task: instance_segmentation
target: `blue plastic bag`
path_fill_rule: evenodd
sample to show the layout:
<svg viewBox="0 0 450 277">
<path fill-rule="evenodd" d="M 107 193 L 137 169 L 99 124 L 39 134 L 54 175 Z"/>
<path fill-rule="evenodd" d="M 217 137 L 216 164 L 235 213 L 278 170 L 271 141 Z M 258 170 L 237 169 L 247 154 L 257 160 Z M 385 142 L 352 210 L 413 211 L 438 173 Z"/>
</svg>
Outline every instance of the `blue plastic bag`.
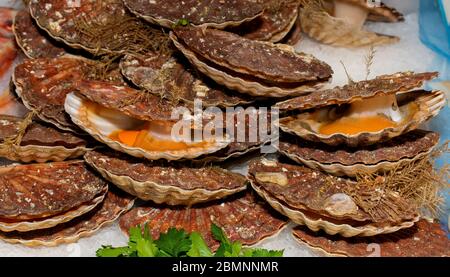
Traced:
<svg viewBox="0 0 450 277">
<path fill-rule="evenodd" d="M 431 70 L 440 72 L 440 76 L 438 80 L 429 85 L 429 89 L 440 89 L 446 91 L 448 100 L 450 96 L 450 87 L 447 88 L 441 84 L 445 81 L 450 82 L 450 24 L 447 19 L 446 13 L 443 0 L 421 0 L 420 5 L 420 14 L 419 18 L 420 30 L 420 39 L 424 44 L 438 54 L 434 62 Z M 441 113 L 430 124 L 430 129 L 440 132 L 441 136 L 441 143 L 450 140 L 450 109 L 448 104 Z M 448 217 L 450 213 L 450 190 L 443 191 L 446 202 L 446 208 L 442 219 L 440 220 L 448 227 Z M 438 168 L 449 163 L 449 155 L 436 161 Z M 446 12 L 450 13 L 450 10 Z"/>
</svg>

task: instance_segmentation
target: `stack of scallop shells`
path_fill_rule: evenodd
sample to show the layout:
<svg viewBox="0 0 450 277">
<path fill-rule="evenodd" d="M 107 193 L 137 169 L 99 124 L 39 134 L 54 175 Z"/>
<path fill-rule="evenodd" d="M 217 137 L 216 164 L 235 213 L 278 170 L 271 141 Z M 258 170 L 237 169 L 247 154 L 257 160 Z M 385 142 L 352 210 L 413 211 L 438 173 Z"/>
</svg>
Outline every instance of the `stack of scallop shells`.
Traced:
<svg viewBox="0 0 450 277">
<path fill-rule="evenodd" d="M 15 16 L 14 29 L 17 44 L 27 57 L 13 70 L 12 87 L 18 98 L 30 111 L 26 117 L 0 116 L 0 156 L 18 162 L 0 169 L 0 239 L 13 243 L 52 246 L 75 241 L 120 218 L 119 225 L 125 233 L 132 227 L 147 224 L 154 238 L 173 227 L 202 233 L 208 245 L 214 249 L 219 246 L 210 233 L 211 224 L 219 225 L 231 239 L 249 246 L 276 234 L 291 220 L 316 232 L 320 230 L 349 237 L 385 234 L 411 227 L 419 220 L 418 210 L 407 201 L 393 195 L 387 196 L 402 208 L 399 221 L 393 222 L 384 218 L 374 218 L 344 193 L 352 186 L 351 177 L 360 170 L 381 171 L 428 155 L 439 139 L 437 133 L 415 130 L 422 123 L 438 113 L 445 99 L 441 92 L 409 91 L 436 77 L 435 73 L 401 73 L 327 90 L 333 72 L 330 66 L 309 54 L 298 52 L 291 46 L 299 41 L 303 27 L 311 37 L 320 30 L 307 28 L 306 0 L 212 0 L 202 1 L 128 0 L 74 1 L 40 0 L 31 2 Z M 193 111 L 196 100 L 202 100 L 203 108 L 216 107 L 223 111 L 228 107 L 274 105 L 287 115 L 279 121 L 281 129 L 294 135 L 281 137 L 279 151 L 305 166 L 260 159 L 251 162 L 247 177 L 227 169 L 227 162 L 259 149 L 268 141 L 263 139 L 239 141 L 234 137 L 237 129 L 251 130 L 250 122 L 239 122 L 239 111 L 231 115 L 233 131 L 224 126 L 223 136 L 191 141 L 175 140 L 171 131 L 177 122 L 173 117 L 173 110 Z M 319 131 L 320 125 L 338 115 L 337 106 L 351 106 L 353 102 L 380 96 L 398 98 L 398 108 L 404 116 L 396 127 L 377 132 L 354 135 L 322 135 Z M 323 237 L 307 240 L 303 228 L 293 234 L 314 246 L 327 250 Z M 359 45 L 377 44 L 393 40 L 379 35 L 365 41 L 358 30 Z M 400 17 L 394 10 L 383 7 L 368 18 L 381 20 L 388 10 Z M 206 112 L 196 119 L 205 123 L 213 120 L 214 114 Z M 195 125 L 188 125 L 190 133 L 198 130 Z M 432 227 L 420 221 L 416 226 Z M 142 200 L 134 206 L 134 198 Z M 184 119 L 193 120 L 188 114 Z"/>
</svg>

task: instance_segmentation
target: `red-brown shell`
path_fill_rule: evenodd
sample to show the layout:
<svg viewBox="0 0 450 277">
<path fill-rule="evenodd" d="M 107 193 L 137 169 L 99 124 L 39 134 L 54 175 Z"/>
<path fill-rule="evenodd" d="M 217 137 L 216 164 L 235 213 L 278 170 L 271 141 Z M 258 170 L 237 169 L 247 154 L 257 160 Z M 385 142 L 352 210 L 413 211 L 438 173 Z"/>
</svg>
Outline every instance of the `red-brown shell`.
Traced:
<svg viewBox="0 0 450 277">
<path fill-rule="evenodd" d="M 30 1 L 29 7 L 31 15 L 35 19 L 38 26 L 44 30 L 52 37 L 76 49 L 83 49 L 95 54 L 111 53 L 116 54 L 120 54 L 139 50 L 140 46 L 134 47 L 136 38 L 134 33 L 146 33 L 150 36 L 153 35 L 164 37 L 162 31 L 149 25 L 145 24 L 138 19 L 133 17 L 128 11 L 121 0 L 103 0 L 99 1 L 83 0 L 70 1 L 52 0 L 40 0 L 38 1 Z M 113 32 L 105 35 L 107 39 L 102 39 L 102 34 L 94 36 L 81 30 L 77 25 L 86 23 L 90 26 L 99 27 L 114 26 L 107 31 Z M 129 28 L 124 30 L 120 28 L 120 23 L 125 24 L 129 24 Z M 123 46 L 116 46 L 117 42 Z"/>
<path fill-rule="evenodd" d="M 244 190 L 248 182 L 244 176 L 218 167 L 206 167 L 202 168 L 190 167 L 180 163 L 176 164 L 174 163 L 170 164 L 162 161 L 146 161 L 121 154 L 111 153 L 104 153 L 96 151 L 91 151 L 85 154 L 85 160 L 96 168 L 103 169 L 116 176 L 126 176 L 138 182 L 149 182 L 169 187 L 172 186 L 184 190 L 188 190 L 203 189 L 211 191 L 224 189 L 235 190 Z"/>
<path fill-rule="evenodd" d="M 329 211 L 326 206 L 328 201 L 335 195 L 342 194 L 346 195 L 345 190 L 348 186 L 354 186 L 355 184 L 347 180 L 329 175 L 303 166 L 286 164 L 274 161 L 267 162 L 260 159 L 251 162 L 249 166 L 249 173 L 248 177 L 253 185 L 263 190 L 276 200 L 292 209 L 308 213 L 312 217 L 319 217 L 338 224 L 349 223 L 355 225 L 368 224 L 373 222 L 384 224 L 387 219 L 374 218 L 359 207 L 348 212 L 340 214 L 334 214 Z M 415 206 L 402 199 L 396 199 L 405 207 L 399 215 L 404 221 L 412 219 L 416 217 L 417 213 Z M 270 180 L 262 180 L 258 175 L 261 174 L 272 174 Z"/>
<path fill-rule="evenodd" d="M 287 50 L 268 43 L 246 39 L 235 34 L 219 30 L 211 29 L 204 30 L 200 28 L 188 27 L 179 27 L 173 30 L 178 39 L 189 49 L 198 55 L 220 67 L 242 74 L 270 82 L 279 83 L 299 83 L 307 81 L 316 81 L 330 78 L 333 72 L 330 66 L 310 55 Z"/>
<path fill-rule="evenodd" d="M 121 60 L 121 66 L 122 72 L 126 78 L 136 85 L 152 93 L 160 95 L 171 100 L 181 100 L 188 103 L 193 103 L 195 99 L 202 100 L 203 106 L 220 106 L 225 107 L 232 106 L 236 106 L 240 104 L 249 104 L 250 98 L 235 92 L 231 91 L 224 87 L 218 85 L 205 77 L 205 76 L 191 68 L 188 62 L 179 58 L 165 55 L 157 56 L 147 56 L 143 57 L 128 55 Z"/>
<path fill-rule="evenodd" d="M 41 164 L 19 165 L 13 165 L 0 168 L 0 218 L 16 220 L 23 220 L 37 218 L 43 218 L 65 212 L 91 200 L 102 192 L 108 184 L 96 175 L 86 167 L 83 161 L 69 161 L 67 162 L 61 162 Z"/>
<path fill-rule="evenodd" d="M 38 111 L 38 116 L 43 120 L 53 124 L 62 129 L 68 130 L 77 129 L 71 121 L 69 116 L 64 112 L 64 103 L 66 95 L 75 90 L 75 82 L 79 79 L 84 78 L 89 69 L 90 65 L 88 61 L 84 59 L 71 57 L 61 57 L 53 59 L 32 59 L 26 60 L 15 68 L 13 79 L 17 93 L 22 99 L 27 108 Z"/>
<path fill-rule="evenodd" d="M 355 237 L 347 238 L 340 236 L 331 236 L 321 232 L 315 232 L 303 227 L 296 227 L 293 232 L 294 237 L 300 241 L 316 249 L 319 249 L 331 255 L 342 255 L 354 257 L 378 256 L 385 257 L 446 257 L 450 256 L 450 241 L 446 233 L 441 227 L 439 223 L 431 223 L 423 219 L 416 223 L 413 227 L 390 234 L 385 234 L 372 237 Z"/>
<path fill-rule="evenodd" d="M 172 112 L 177 106 L 174 104 L 157 96 L 150 94 L 147 92 L 134 89 L 122 83 L 118 83 L 98 81 L 82 80 L 77 82 L 76 89 L 79 94 L 91 101 L 99 104 L 104 107 L 119 111 L 129 116 L 137 119 L 150 121 L 153 120 L 172 120 L 171 117 Z"/>
<path fill-rule="evenodd" d="M 235 196 L 224 201 L 218 202 L 213 204 L 178 208 L 169 208 L 162 206 L 153 206 L 150 204 L 141 207 L 135 208 L 123 216 L 120 220 L 120 226 L 122 230 L 127 233 L 130 228 L 139 225 L 143 227 L 145 223 L 148 223 L 152 236 L 156 239 L 170 228 L 174 228 L 183 229 L 188 232 L 196 231 L 201 233 L 208 245 L 216 250 L 219 244 L 212 236 L 210 230 L 213 223 L 223 228 L 227 236 L 233 241 L 237 240 L 241 242 L 245 245 L 251 245 L 256 243 L 267 237 L 274 235 L 287 223 L 286 220 L 275 213 L 265 204 L 261 203 L 253 194 L 248 193 L 244 195 Z"/>
<path fill-rule="evenodd" d="M 52 58 L 61 56 L 65 54 L 66 52 L 63 47 L 56 42 L 52 39 L 48 38 L 47 34 L 40 30 L 34 21 L 30 14 L 28 10 L 20 10 L 16 15 L 14 22 L 14 32 L 16 39 L 17 43 L 21 48 L 26 55 L 30 58 Z"/>
<path fill-rule="evenodd" d="M 387 95 L 402 92 L 407 92 L 416 88 L 420 88 L 424 83 L 426 81 L 432 80 L 438 76 L 437 72 L 416 73 L 410 72 L 401 72 L 396 74 L 378 76 L 374 79 L 357 82 L 340 87 L 327 90 L 321 90 L 313 92 L 307 95 L 301 96 L 282 102 L 276 104 L 275 107 L 281 110 L 303 110 L 322 107 L 337 104 L 350 103 L 355 101 L 373 97 L 380 95 Z"/>
<path fill-rule="evenodd" d="M 194 25 L 206 25 L 223 28 L 227 26 L 233 26 L 252 19 L 262 13 L 264 9 L 264 1 L 258 0 L 205 0 L 201 1 L 193 0 L 186 0 L 179 2 L 160 0 L 149 1 L 143 0 L 124 0 L 125 5 L 134 13 L 153 23 L 159 24 L 167 28 L 172 28 L 179 20 L 184 19 Z"/>
<path fill-rule="evenodd" d="M 395 162 L 405 158 L 413 158 L 422 153 L 427 152 L 438 144 L 440 135 L 438 133 L 421 130 L 415 130 L 398 137 L 394 138 L 386 142 L 365 147 L 353 148 L 344 147 L 338 148 L 323 144 L 306 141 L 296 137 L 286 136 L 281 139 L 279 146 L 279 150 L 283 153 L 296 156 L 306 160 L 311 160 L 326 164 L 338 163 L 344 165 L 351 165 L 358 164 L 373 165 L 384 161 Z"/>
<path fill-rule="evenodd" d="M 244 37 L 255 40 L 277 42 L 281 41 L 291 30 L 297 19 L 299 12 L 300 0 L 275 0 L 268 3 L 268 6 L 262 15 L 250 22 L 241 25 L 238 30 L 242 30 Z"/>
<path fill-rule="evenodd" d="M 26 232 L 7 232 L 9 233 L 0 232 L 0 239 L 13 243 L 19 243 L 31 246 L 38 246 L 42 245 L 49 246 L 55 246 L 61 243 L 72 243 L 83 237 L 91 235 L 105 225 L 114 221 L 122 214 L 130 209 L 134 202 L 134 198 L 126 193 L 115 190 L 112 190 L 107 193 L 105 200 L 91 211 L 66 223 L 60 224 L 51 228 Z"/>
<path fill-rule="evenodd" d="M 70 132 L 65 132 L 57 129 L 49 125 L 44 125 L 38 122 L 32 122 L 26 129 L 24 134 L 20 142 L 21 146 L 31 145 L 42 146 L 63 146 L 66 148 L 74 148 L 87 145 L 87 141 L 85 139 Z M 11 138 L 17 135 L 22 118 L 4 115 L 0 115 L 0 145 L 7 138 Z"/>
</svg>

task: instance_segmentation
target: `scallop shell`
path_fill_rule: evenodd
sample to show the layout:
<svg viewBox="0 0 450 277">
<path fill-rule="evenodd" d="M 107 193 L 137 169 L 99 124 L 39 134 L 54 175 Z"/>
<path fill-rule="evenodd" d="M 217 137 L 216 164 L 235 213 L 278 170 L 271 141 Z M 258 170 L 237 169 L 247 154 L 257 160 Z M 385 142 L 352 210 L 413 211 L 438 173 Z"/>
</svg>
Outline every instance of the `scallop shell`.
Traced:
<svg viewBox="0 0 450 277">
<path fill-rule="evenodd" d="M 18 165 L 17 164 L 6 166 L 0 168 L 0 217 L 3 221 L 8 220 L 12 220 L 17 221 L 21 220 L 40 219 L 51 216 L 54 216 L 78 207 L 83 204 L 91 201 L 105 190 L 107 183 L 102 179 L 98 177 L 86 167 L 83 161 L 76 160 L 71 161 L 40 164 Z"/>
<path fill-rule="evenodd" d="M 337 256 L 366 257 L 446 257 L 450 256 L 450 242 L 445 231 L 441 227 L 439 223 L 429 222 L 423 219 L 416 223 L 413 227 L 399 231 L 393 234 L 380 235 L 373 237 L 355 237 L 349 238 L 326 235 L 326 234 L 313 232 L 303 227 L 298 227 L 293 230 L 293 235 L 296 240 L 301 243 L 318 250 L 328 255 Z"/>
<path fill-rule="evenodd" d="M 104 186 L 103 192 L 102 192 L 92 200 L 64 213 L 53 216 L 47 218 L 31 220 L 17 221 L 2 221 L 0 218 L 0 231 L 5 232 L 15 232 L 13 231 L 26 232 L 51 228 L 64 223 L 68 222 L 85 214 L 91 211 L 97 207 L 104 200 L 106 193 L 107 195 L 108 188 Z"/>
<path fill-rule="evenodd" d="M 130 228 L 139 225 L 143 227 L 146 222 L 154 239 L 157 239 L 161 233 L 167 232 L 169 228 L 180 228 L 188 232 L 196 231 L 201 233 L 208 246 L 215 250 L 218 248 L 219 244 L 212 236 L 210 230 L 213 223 L 224 229 L 227 236 L 231 241 L 239 241 L 244 245 L 253 245 L 268 237 L 275 235 L 286 225 L 287 221 L 283 218 L 273 212 L 267 205 L 260 202 L 255 196 L 250 193 L 235 196 L 226 200 L 206 205 L 199 205 L 186 208 L 170 208 L 162 206 L 153 206 L 148 204 L 145 206 L 135 208 L 123 216 L 120 220 L 120 227 L 126 234 Z"/>
<path fill-rule="evenodd" d="M 299 139 L 288 137 L 282 138 L 279 144 L 279 151 L 296 162 L 303 164 L 313 169 L 318 169 L 340 177 L 344 175 L 353 177 L 358 173 L 365 173 L 369 174 L 382 171 L 388 171 L 422 158 L 428 155 L 439 142 L 439 134 L 421 130 L 415 130 L 396 138 L 394 138 L 385 143 L 377 144 L 369 147 L 356 149 L 342 148 L 337 149 L 326 145 L 304 141 Z"/>
<path fill-rule="evenodd" d="M 302 37 L 302 32 L 301 21 L 300 16 L 298 16 L 296 21 L 293 27 L 292 27 L 290 31 L 284 38 L 281 42 L 281 43 L 289 45 L 294 46 L 298 44 Z"/>
<path fill-rule="evenodd" d="M 53 58 L 65 55 L 66 51 L 54 41 L 48 38 L 36 25 L 28 10 L 20 10 L 16 15 L 14 22 L 13 28 L 17 44 L 20 47 L 27 57 L 32 58 Z"/>
<path fill-rule="evenodd" d="M 404 21 L 404 16 L 399 11 L 392 7 L 389 7 L 385 4 L 381 2 L 379 3 L 370 4 L 365 0 L 340 0 L 342 1 L 346 1 L 353 4 L 361 6 L 368 9 L 369 13 L 368 20 L 374 21 L 385 22 L 397 22 Z"/>
<path fill-rule="evenodd" d="M 65 56 L 60 58 L 50 59 L 34 59 L 26 60 L 15 68 L 13 79 L 16 89 L 16 94 L 20 97 L 27 108 L 33 111 L 38 111 L 37 116 L 42 120 L 50 123 L 62 130 L 70 131 L 81 132 L 73 123 L 68 115 L 64 112 L 64 101 L 67 94 L 75 90 L 75 82 L 87 73 L 92 64 L 89 60 L 73 56 Z"/>
<path fill-rule="evenodd" d="M 123 75 L 135 85 L 150 92 L 175 101 L 181 100 L 186 103 L 193 104 L 195 100 L 202 100 L 202 106 L 213 106 L 228 107 L 252 103 L 250 97 L 231 91 L 212 82 L 204 76 L 200 74 L 190 67 L 188 62 L 177 57 L 164 55 L 149 55 L 143 57 L 128 55 L 122 59 L 120 66 Z"/>
<path fill-rule="evenodd" d="M 104 201 L 93 210 L 81 216 L 70 221 L 48 229 L 32 231 L 24 233 L 16 232 L 4 233 L 0 233 L 0 239 L 10 243 L 17 243 L 32 247 L 42 246 L 53 247 L 65 243 L 73 243 L 84 237 L 87 237 L 92 235 L 103 227 L 117 220 L 122 214 L 131 209 L 134 203 L 134 199 L 124 193 L 113 191 L 109 191 L 106 196 Z"/>
<path fill-rule="evenodd" d="M 27 162 L 26 163 L 34 161 L 41 163 L 49 161 L 60 161 L 77 158 L 81 156 L 86 152 L 92 149 L 87 147 L 87 141 L 69 132 L 62 132 L 55 128 L 34 122 L 27 127 L 19 145 L 14 144 L 12 145 L 3 143 L 5 138 L 16 136 L 22 118 L 4 115 L 0 115 L 0 156 L 13 161 Z"/>
<path fill-rule="evenodd" d="M 202 202 L 223 198 L 229 195 L 245 190 L 247 186 L 247 182 L 244 176 L 216 167 L 197 168 L 181 165 L 166 165 L 165 163 L 147 162 L 131 158 L 121 155 L 102 153 L 93 151 L 85 154 L 85 160 L 106 179 L 127 192 L 144 200 L 151 200 L 158 204 L 165 203 L 171 205 L 191 205 Z"/>
<path fill-rule="evenodd" d="M 179 20 L 184 19 L 188 21 L 191 25 L 206 27 L 212 27 L 218 29 L 223 29 L 227 27 L 236 26 L 240 25 L 257 17 L 263 12 L 265 6 L 263 5 L 264 1 L 254 0 L 208 0 L 204 1 L 186 0 L 177 3 L 169 1 L 161 0 L 148 1 L 142 0 L 124 0 L 125 5 L 134 13 L 138 16 L 143 18 L 153 24 L 157 24 L 166 28 L 173 28 Z"/>
<path fill-rule="evenodd" d="M 374 222 L 372 217 L 356 205 L 352 199 L 343 192 L 344 186 L 352 186 L 352 183 L 339 178 L 328 176 L 318 171 L 314 171 L 305 167 L 289 165 L 263 159 L 263 160 L 252 162 L 249 169 L 249 178 L 254 190 L 275 209 L 288 217 L 295 223 L 306 226 L 313 231 L 323 230 L 327 233 L 332 235 L 339 234 L 345 237 L 360 236 L 372 236 L 385 233 L 390 233 L 413 226 L 419 219 L 416 209 L 401 199 L 396 199 L 408 207 L 401 214 L 402 221 L 392 222 L 388 220 Z"/>
<path fill-rule="evenodd" d="M 237 31 L 242 30 L 243 36 L 249 39 L 263 41 L 278 42 L 284 39 L 294 26 L 297 20 L 299 14 L 300 0 L 284 0 L 280 1 L 276 0 L 268 4 L 268 6 L 262 15 L 255 19 L 238 27 Z"/>
<path fill-rule="evenodd" d="M 150 36 L 155 36 L 155 39 L 163 41 L 165 36 L 161 30 L 146 24 L 135 18 L 129 13 L 121 0 L 105 0 L 99 1 L 83 0 L 71 1 L 49 0 L 41 0 L 39 1 L 31 1 L 29 5 L 30 12 L 39 27 L 47 32 L 50 36 L 56 40 L 64 43 L 72 48 L 85 50 L 95 55 L 104 54 L 121 54 L 138 51 L 139 45 L 139 38 L 134 35 L 137 33 L 146 33 Z M 77 25 L 84 24 L 99 29 L 104 28 L 113 33 L 96 36 L 85 32 Z M 125 24 L 129 24 L 128 29 L 120 28 Z"/>
<path fill-rule="evenodd" d="M 310 141 L 319 142 L 335 146 L 340 144 L 344 144 L 353 147 L 372 144 L 385 141 L 416 129 L 422 124 L 438 114 L 443 107 L 445 107 L 446 101 L 445 94 L 440 91 L 427 92 L 423 91 L 412 92 L 398 96 L 398 99 L 404 98 L 404 100 L 399 100 L 399 109 L 405 116 L 404 120 L 395 127 L 387 128 L 377 132 L 365 132 L 353 135 L 349 135 L 338 133 L 329 135 L 325 135 L 318 133 L 319 123 L 311 119 L 312 113 L 308 112 L 280 119 L 280 127 L 283 131 L 294 134 Z"/>
<path fill-rule="evenodd" d="M 266 42 L 253 41 L 225 32 L 217 30 L 208 30 L 205 32 L 220 32 L 217 37 L 213 36 L 207 38 L 209 42 L 216 41 L 222 46 L 228 43 L 235 50 L 219 48 L 230 56 L 234 56 L 233 61 L 239 60 L 240 64 L 244 59 L 243 54 L 249 61 L 248 57 L 255 56 L 266 55 L 268 64 L 252 64 L 252 62 L 247 62 L 250 66 L 248 70 L 242 66 L 232 66 L 223 64 L 215 65 L 211 65 L 193 51 L 184 45 L 173 32 L 170 36 L 175 45 L 199 71 L 205 74 L 216 82 L 233 90 L 259 97 L 281 97 L 301 95 L 319 89 L 327 81 L 331 78 L 332 71 L 330 67 L 324 63 L 319 61 L 310 55 L 296 53 L 292 47 L 285 45 L 276 45 Z M 268 71 L 267 68 L 273 69 L 274 58 L 267 53 L 287 53 L 292 59 L 287 63 L 300 65 L 307 76 L 299 77 L 298 82 L 289 84 L 291 87 L 282 87 L 283 74 L 274 74 L 269 78 L 274 78 L 274 83 L 267 83 L 269 76 L 259 79 L 259 76 L 263 76 Z M 191 28 L 184 36 L 192 37 L 195 33 L 200 41 L 205 40 L 199 32 L 203 32 Z M 236 53 L 243 52 L 242 49 L 248 49 L 253 43 L 255 48 L 261 49 L 265 53 L 261 53 L 251 50 L 255 53 L 240 53 L 240 55 L 235 55 Z M 289 71 L 292 69 L 286 69 L 286 62 L 280 61 L 276 63 L 284 70 Z M 259 71 L 258 76 L 249 71 L 254 70 Z M 207 52 L 212 53 L 212 48 Z M 245 47 L 241 45 L 247 43 Z"/>
<path fill-rule="evenodd" d="M 300 9 L 300 18 L 302 25 L 302 30 L 312 38 L 322 43 L 342 47 L 356 47 L 373 46 L 396 43 L 400 40 L 398 37 L 379 34 L 356 27 L 344 20 L 330 16 L 324 9 L 318 8 L 317 4 L 311 4 Z"/>
<path fill-rule="evenodd" d="M 169 160 L 188 159 L 192 159 L 207 154 L 216 152 L 229 144 L 229 137 L 224 138 L 223 141 L 209 142 L 205 145 L 198 147 L 191 147 L 185 150 L 157 151 L 149 151 L 136 147 L 131 147 L 107 137 L 114 132 L 135 125 L 141 125 L 143 121 L 162 120 L 172 121 L 171 116 L 172 110 L 177 107 L 162 100 L 158 97 L 147 94 L 139 104 L 125 105 L 126 101 L 146 93 L 134 90 L 128 87 L 98 82 L 82 82 L 78 84 L 79 94 L 70 93 L 66 98 L 65 107 L 66 111 L 74 122 L 97 140 L 107 145 L 113 149 L 140 158 L 144 157 L 151 160 L 165 159 Z"/>
</svg>

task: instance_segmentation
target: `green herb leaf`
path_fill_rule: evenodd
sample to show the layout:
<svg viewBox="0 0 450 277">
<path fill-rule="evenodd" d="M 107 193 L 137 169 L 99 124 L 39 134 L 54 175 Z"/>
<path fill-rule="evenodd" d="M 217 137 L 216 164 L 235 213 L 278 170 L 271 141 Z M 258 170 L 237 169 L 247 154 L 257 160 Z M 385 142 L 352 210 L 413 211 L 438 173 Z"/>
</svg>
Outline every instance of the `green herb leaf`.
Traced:
<svg viewBox="0 0 450 277">
<path fill-rule="evenodd" d="M 230 244 L 230 242 L 223 230 L 219 227 L 213 223 L 211 226 L 211 231 L 214 238 L 215 239 L 220 242 L 226 244 Z"/>
<path fill-rule="evenodd" d="M 190 234 L 190 238 L 192 242 L 192 245 L 190 250 L 188 251 L 187 256 L 192 257 L 212 257 L 213 255 L 211 251 L 204 240 L 203 239 L 200 233 L 196 232 L 194 232 Z"/>
<path fill-rule="evenodd" d="M 165 234 L 161 234 L 159 239 L 155 242 L 158 247 L 163 253 L 162 255 L 165 256 L 178 257 L 185 256 L 187 252 L 191 249 L 192 242 L 187 233 L 183 230 L 179 230 L 172 228 Z"/>
<path fill-rule="evenodd" d="M 96 256 L 99 257 L 127 257 L 131 255 L 133 251 L 131 251 L 129 247 L 123 247 L 113 248 L 112 246 L 108 245 L 109 246 L 104 246 L 96 251 Z"/>
<path fill-rule="evenodd" d="M 252 257 L 283 257 L 284 251 L 285 250 L 276 250 L 258 249 L 252 249 Z"/>
</svg>

